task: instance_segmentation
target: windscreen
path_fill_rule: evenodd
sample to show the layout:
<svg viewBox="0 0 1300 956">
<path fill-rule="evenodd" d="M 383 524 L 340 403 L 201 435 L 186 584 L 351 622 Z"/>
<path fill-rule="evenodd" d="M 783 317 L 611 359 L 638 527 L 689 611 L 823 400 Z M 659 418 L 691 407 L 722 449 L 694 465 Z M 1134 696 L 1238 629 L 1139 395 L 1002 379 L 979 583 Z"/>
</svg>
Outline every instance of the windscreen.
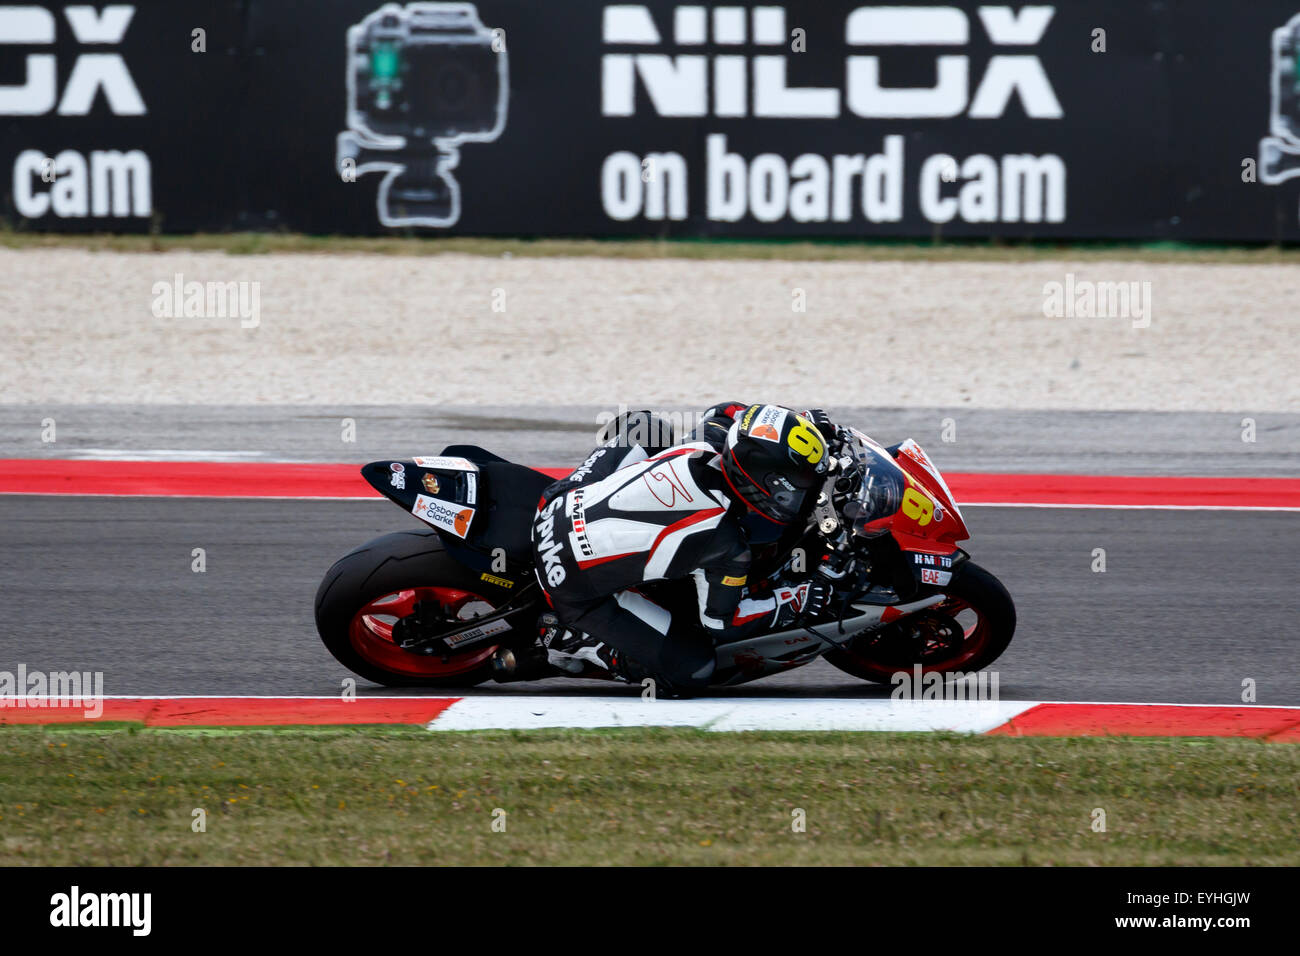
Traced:
<svg viewBox="0 0 1300 956">
<path fill-rule="evenodd" d="M 902 470 L 891 457 L 863 435 L 855 431 L 853 441 L 844 449 L 853 459 L 859 474 L 859 486 L 853 499 L 843 506 L 844 517 L 850 522 L 855 533 L 868 534 L 867 525 L 877 520 L 894 514 L 900 507 L 906 483 Z"/>
</svg>

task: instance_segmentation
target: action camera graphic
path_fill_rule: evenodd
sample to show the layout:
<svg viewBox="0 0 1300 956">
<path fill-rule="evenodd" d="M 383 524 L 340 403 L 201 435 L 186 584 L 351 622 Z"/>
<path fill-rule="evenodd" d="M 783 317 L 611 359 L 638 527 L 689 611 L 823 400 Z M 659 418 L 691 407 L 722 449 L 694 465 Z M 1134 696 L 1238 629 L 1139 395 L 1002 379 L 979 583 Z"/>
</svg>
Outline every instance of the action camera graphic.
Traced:
<svg viewBox="0 0 1300 956">
<path fill-rule="evenodd" d="M 458 165 L 460 143 L 494 141 L 505 127 L 509 86 L 503 33 L 485 28 L 471 3 L 389 3 L 348 29 L 347 129 L 337 137 L 336 167 L 345 180 L 379 170 L 387 173 L 378 190 L 377 208 L 380 222 L 387 227 L 417 226 L 446 227 L 458 222 L 461 211 L 460 186 L 451 172 Z"/>
<path fill-rule="evenodd" d="M 1296 15 L 1284 26 L 1273 31 L 1272 74 L 1272 102 L 1270 118 L 1270 134 L 1260 141 L 1260 178 L 1263 183 L 1276 184 L 1300 175 L 1300 15 Z"/>
</svg>

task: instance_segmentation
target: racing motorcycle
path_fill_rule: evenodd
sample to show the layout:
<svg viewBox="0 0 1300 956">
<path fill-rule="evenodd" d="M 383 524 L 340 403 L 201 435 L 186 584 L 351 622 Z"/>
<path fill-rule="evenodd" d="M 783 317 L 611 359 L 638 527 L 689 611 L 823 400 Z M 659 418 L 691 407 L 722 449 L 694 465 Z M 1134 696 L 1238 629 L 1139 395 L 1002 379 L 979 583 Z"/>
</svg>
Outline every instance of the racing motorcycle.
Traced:
<svg viewBox="0 0 1300 956">
<path fill-rule="evenodd" d="M 970 674 L 989 665 L 1007 648 L 1017 624 L 1014 604 L 1005 587 L 956 545 L 970 534 L 943 476 L 911 438 L 887 449 L 854 427 L 832 426 L 830 471 L 825 486 L 777 541 L 754 547 L 749 581 L 758 586 L 797 588 L 815 574 L 829 584 L 832 599 L 819 611 L 784 629 L 716 645 L 715 686 L 735 685 L 802 666 L 822 657 L 842 671 L 871 682 L 890 683 L 894 673 Z M 427 526 L 380 536 L 339 559 L 326 573 L 315 598 L 315 618 L 322 641 L 340 663 L 366 679 L 388 686 L 467 687 L 491 679 L 506 682 L 575 675 L 551 667 L 537 640 L 537 618 L 548 608 L 535 568 L 531 537 L 537 501 L 554 478 L 471 445 L 452 445 L 437 456 L 370 462 L 360 472 L 374 488 Z M 636 589 L 685 620 L 698 621 L 692 582 L 656 581 Z M 700 640 L 713 639 L 701 625 Z"/>
</svg>

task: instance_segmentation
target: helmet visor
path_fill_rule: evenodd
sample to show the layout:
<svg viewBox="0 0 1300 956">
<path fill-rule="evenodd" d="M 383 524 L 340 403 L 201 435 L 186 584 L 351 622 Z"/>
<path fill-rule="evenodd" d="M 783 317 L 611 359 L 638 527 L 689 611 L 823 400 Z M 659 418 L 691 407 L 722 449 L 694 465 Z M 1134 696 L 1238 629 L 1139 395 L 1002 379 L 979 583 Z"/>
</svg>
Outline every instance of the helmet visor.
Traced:
<svg viewBox="0 0 1300 956">
<path fill-rule="evenodd" d="M 764 483 L 771 502 L 773 513 L 783 516 L 778 519 L 787 522 L 794 519 L 798 514 L 806 497 L 807 490 L 795 486 L 785 477 L 774 473 L 765 476 Z"/>
<path fill-rule="evenodd" d="M 753 509 L 772 521 L 783 524 L 788 523 L 797 516 L 805 498 L 806 489 L 801 489 L 777 473 L 766 473 L 761 479 L 750 475 L 741 467 L 734 454 L 734 449 L 728 447 L 722 456 L 724 472 L 734 491 Z"/>
</svg>

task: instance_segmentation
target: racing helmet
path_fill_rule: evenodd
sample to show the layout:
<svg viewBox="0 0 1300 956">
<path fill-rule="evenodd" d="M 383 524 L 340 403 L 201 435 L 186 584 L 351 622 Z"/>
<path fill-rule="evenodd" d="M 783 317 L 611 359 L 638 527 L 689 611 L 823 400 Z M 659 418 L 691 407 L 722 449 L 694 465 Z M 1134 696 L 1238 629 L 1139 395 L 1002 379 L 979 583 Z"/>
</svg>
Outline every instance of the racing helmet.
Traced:
<svg viewBox="0 0 1300 956">
<path fill-rule="evenodd" d="M 820 488 L 828 471 L 829 451 L 824 436 L 810 420 L 780 405 L 750 405 L 730 428 L 721 456 L 724 475 L 733 492 L 749 507 L 774 523 L 787 524 L 798 516 L 809 492 Z"/>
</svg>

